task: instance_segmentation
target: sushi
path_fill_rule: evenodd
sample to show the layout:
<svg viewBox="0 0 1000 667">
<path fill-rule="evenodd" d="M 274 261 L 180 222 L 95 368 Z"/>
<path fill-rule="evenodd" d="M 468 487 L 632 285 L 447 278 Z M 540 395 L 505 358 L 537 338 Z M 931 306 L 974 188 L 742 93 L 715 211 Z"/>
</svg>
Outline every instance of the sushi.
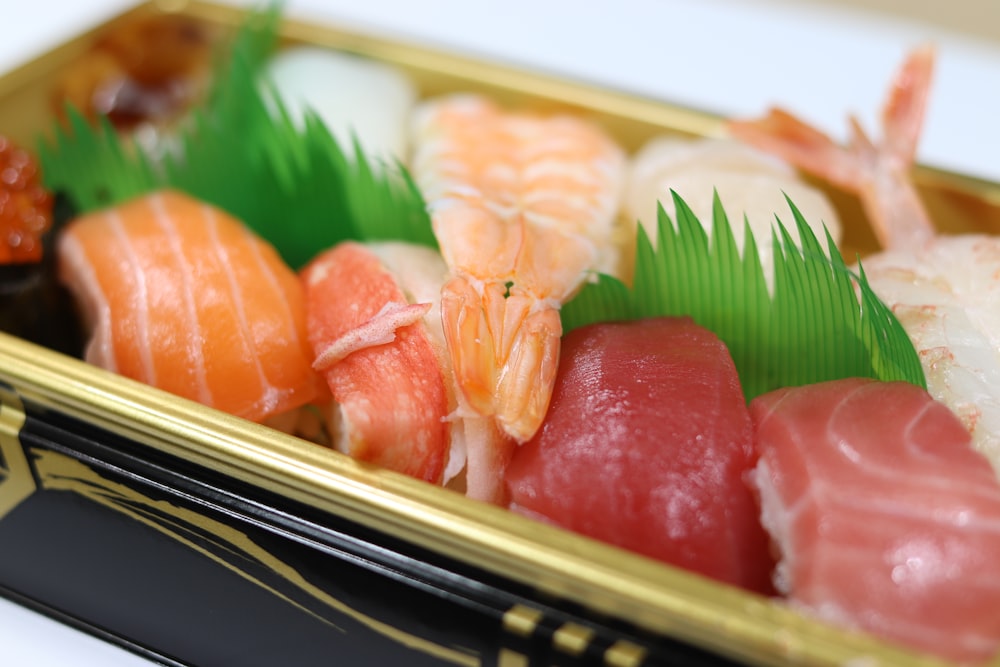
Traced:
<svg viewBox="0 0 1000 667">
<path fill-rule="evenodd" d="M 409 143 L 407 119 L 416 103 L 417 95 L 415 85 L 400 69 L 358 56 L 312 47 L 292 47 L 279 52 L 267 63 L 263 76 L 266 85 L 299 127 L 304 126 L 306 114 L 311 112 L 317 115 L 335 137 L 339 146 L 350 154 L 355 141 L 376 168 L 392 165 L 406 158 Z"/>
<path fill-rule="evenodd" d="M 750 418 L 732 359 L 717 337 L 688 318 L 651 318 L 628 323 L 598 324 L 574 330 L 566 335 L 551 408 L 536 437 L 516 450 L 506 475 L 513 510 L 517 511 L 733 585 L 768 593 L 771 562 L 766 536 L 758 520 L 756 503 L 743 477 L 755 465 Z"/>
<path fill-rule="evenodd" d="M 677 219 L 670 191 L 676 192 L 692 210 L 710 235 L 714 198 L 717 194 L 728 216 L 738 249 L 743 252 L 747 226 L 754 237 L 766 281 L 773 286 L 773 258 L 775 250 L 772 240 L 778 218 L 795 241 L 799 241 L 788 199 L 800 210 L 817 238 L 823 239 L 827 231 L 835 243 L 839 243 L 842 235 L 842 224 L 834 208 L 822 192 L 804 182 L 790 165 L 777 158 L 735 140 L 710 138 L 697 140 L 662 137 L 648 141 L 631 160 L 623 206 L 629 220 L 637 220 L 651 239 L 656 240 L 658 203 L 672 219 Z"/>
<path fill-rule="evenodd" d="M 58 282 L 53 250 L 54 237 L 72 214 L 72 206 L 66 197 L 54 193 L 44 186 L 41 171 L 35 155 L 7 137 L 0 135 L 0 266 L 0 330 L 65 353 L 74 354 L 79 347 L 80 333 L 69 296 Z"/>
<path fill-rule="evenodd" d="M 440 323 L 439 300 L 440 288 L 448 269 L 433 249 L 400 243 L 370 244 L 344 242 L 319 255 L 301 272 L 307 303 L 307 331 L 315 358 L 313 365 L 325 378 L 332 393 L 331 431 L 336 449 L 354 457 L 434 483 L 443 483 L 451 439 L 448 415 L 455 408 Z"/>
<path fill-rule="evenodd" d="M 909 54 L 893 80 L 882 112 L 883 137 L 872 138 L 854 122 L 850 144 L 840 147 L 831 138 L 790 113 L 777 109 L 757 120 L 732 122 L 729 129 L 746 142 L 783 157 L 806 171 L 859 195 L 884 250 L 863 259 L 864 273 L 878 297 L 894 311 L 919 354 L 930 393 L 958 415 L 972 435 L 975 448 L 987 456 L 1000 475 L 1000 341 L 997 303 L 1000 295 L 1000 236 L 983 234 L 940 234 L 926 208 L 910 175 L 930 93 L 935 57 L 933 47 L 922 47 Z"/>
<path fill-rule="evenodd" d="M 776 586 L 796 607 L 834 623 L 860 629 L 960 662 L 984 660 L 1000 649 L 1000 580 L 995 573 L 1000 550 L 1000 486 L 987 459 L 972 449 L 969 434 L 955 415 L 921 388 L 907 383 L 847 379 L 772 392 L 755 399 L 750 406 L 760 462 L 749 477 L 761 500 L 763 522 L 782 555 L 776 571 Z"/>
<path fill-rule="evenodd" d="M 57 240 L 58 267 L 61 280 L 75 296 L 89 338 L 83 357 L 90 363 L 255 422 L 305 405 L 321 394 L 322 384 L 311 366 L 312 358 L 306 334 L 304 293 L 298 279 L 273 250 L 239 222 L 222 211 L 176 191 L 159 191 L 72 221 Z"/>
<path fill-rule="evenodd" d="M 550 400 L 562 330 L 558 310 L 597 271 L 614 272 L 620 268 L 622 247 L 617 219 L 625 152 L 598 125 L 573 116 L 508 112 L 480 95 L 453 95 L 423 102 L 414 114 L 412 169 L 415 180 L 428 204 L 435 234 L 451 273 L 441 295 L 444 330 L 463 404 L 520 443 L 531 438 L 540 425 Z"/>
</svg>

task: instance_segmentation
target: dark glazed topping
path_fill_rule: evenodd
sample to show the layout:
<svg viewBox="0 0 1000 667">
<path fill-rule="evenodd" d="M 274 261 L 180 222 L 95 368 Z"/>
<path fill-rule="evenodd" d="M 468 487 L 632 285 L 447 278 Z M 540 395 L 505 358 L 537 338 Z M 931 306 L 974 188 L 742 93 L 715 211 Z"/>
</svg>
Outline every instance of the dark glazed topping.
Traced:
<svg viewBox="0 0 1000 667">
<path fill-rule="evenodd" d="M 191 18 L 173 15 L 161 15 L 134 20 L 103 36 L 86 55 L 69 68 L 58 84 L 55 93 L 55 103 L 61 113 L 69 103 L 90 118 L 105 114 L 117 128 L 128 129 L 145 122 L 166 123 L 177 118 L 200 98 L 205 89 L 216 41 L 212 32 Z"/>
</svg>

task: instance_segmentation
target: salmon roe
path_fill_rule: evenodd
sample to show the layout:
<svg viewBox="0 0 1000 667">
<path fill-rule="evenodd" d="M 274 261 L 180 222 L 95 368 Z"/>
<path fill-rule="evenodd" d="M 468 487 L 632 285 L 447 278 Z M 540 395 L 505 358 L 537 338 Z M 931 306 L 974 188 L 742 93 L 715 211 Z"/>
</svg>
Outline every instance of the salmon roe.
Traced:
<svg viewBox="0 0 1000 667">
<path fill-rule="evenodd" d="M 38 166 L 34 158 L 24 149 L 16 145 L 6 137 L 0 135 L 0 263 L 6 264 L 11 263 L 38 262 L 42 256 L 42 237 L 52 225 L 53 197 L 41 184 Z"/>
</svg>

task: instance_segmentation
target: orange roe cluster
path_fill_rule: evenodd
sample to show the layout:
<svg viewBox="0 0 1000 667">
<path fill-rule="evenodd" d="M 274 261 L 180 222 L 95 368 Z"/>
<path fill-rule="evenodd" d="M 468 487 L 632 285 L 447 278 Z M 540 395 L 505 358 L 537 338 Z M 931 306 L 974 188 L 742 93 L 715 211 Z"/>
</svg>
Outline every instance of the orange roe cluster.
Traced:
<svg viewBox="0 0 1000 667">
<path fill-rule="evenodd" d="M 0 134 L 0 264 L 39 262 L 42 257 L 42 236 L 51 228 L 54 197 L 42 186 L 38 166 L 31 154 Z"/>
</svg>

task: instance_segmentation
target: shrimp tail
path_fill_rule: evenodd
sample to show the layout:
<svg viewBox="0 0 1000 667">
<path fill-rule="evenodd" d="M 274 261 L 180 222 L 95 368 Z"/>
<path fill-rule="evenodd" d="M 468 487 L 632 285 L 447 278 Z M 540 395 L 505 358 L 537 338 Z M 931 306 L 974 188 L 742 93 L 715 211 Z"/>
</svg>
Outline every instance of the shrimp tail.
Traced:
<svg viewBox="0 0 1000 667">
<path fill-rule="evenodd" d="M 493 337 L 490 324 L 503 317 L 489 313 L 485 303 L 496 301 L 485 298 L 466 277 L 456 277 L 447 282 L 442 290 L 441 313 L 445 339 L 459 388 L 468 407 L 480 415 L 491 415 L 494 394 L 498 372 Z"/>
<path fill-rule="evenodd" d="M 871 140 L 855 117 L 849 118 L 850 138 L 847 146 L 840 146 L 832 138 L 789 113 L 779 109 L 771 109 L 767 115 L 757 120 L 733 120 L 726 127 L 731 135 L 754 147 L 782 158 L 802 170 L 858 196 L 876 235 L 883 247 L 906 249 L 918 247 L 933 237 L 933 225 L 917 192 L 910 175 L 925 114 L 934 64 L 934 48 L 926 46 L 913 50 L 894 77 L 882 114 L 883 138 L 881 143 Z"/>
<path fill-rule="evenodd" d="M 499 378 L 498 391 L 497 419 L 505 432 L 517 440 L 522 442 L 531 438 L 540 426 L 548 409 L 558 367 L 562 327 L 558 309 L 543 302 L 533 302 L 540 307 L 526 316 L 519 317 L 520 324 Z M 512 296 L 507 301 L 512 306 L 521 298 Z"/>
<path fill-rule="evenodd" d="M 882 121 L 885 133 L 886 149 L 898 159 L 909 164 L 914 161 L 928 102 L 935 60 L 935 48 L 931 45 L 925 45 L 914 50 L 903 64 L 892 84 L 889 95 L 883 108 Z"/>
<path fill-rule="evenodd" d="M 859 162 L 856 152 L 840 146 L 829 136 L 788 112 L 778 108 L 771 108 L 766 116 L 756 120 L 736 120 L 728 122 L 728 131 L 734 137 L 761 150 L 775 155 L 803 170 L 826 180 L 843 189 L 854 191 L 860 189 L 865 171 L 863 162 Z"/>
<path fill-rule="evenodd" d="M 442 319 L 446 341 L 460 392 L 469 408 L 479 415 L 494 417 L 506 435 L 520 442 L 530 439 L 540 426 L 548 407 L 557 370 L 562 329 L 558 308 L 527 295 L 508 294 L 506 284 L 494 282 L 485 283 L 479 292 L 465 277 L 456 277 L 446 284 L 442 293 Z"/>
</svg>

